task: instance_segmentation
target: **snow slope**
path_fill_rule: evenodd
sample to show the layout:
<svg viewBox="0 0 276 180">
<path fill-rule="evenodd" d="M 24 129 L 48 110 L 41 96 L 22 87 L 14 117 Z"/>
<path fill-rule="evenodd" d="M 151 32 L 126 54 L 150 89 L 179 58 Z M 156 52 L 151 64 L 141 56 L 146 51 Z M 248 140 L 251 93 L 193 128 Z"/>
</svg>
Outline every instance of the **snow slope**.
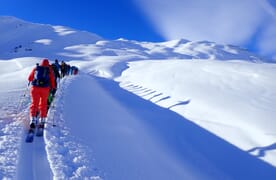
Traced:
<svg viewBox="0 0 276 180">
<path fill-rule="evenodd" d="M 18 57 L 47 57 L 52 59 L 57 58 L 65 58 L 67 57 L 61 54 L 70 53 L 63 48 L 70 46 L 82 44 L 94 43 L 102 38 L 94 34 L 87 32 L 82 31 L 78 31 L 68 27 L 60 26 L 56 26 L 41 24 L 37 24 L 28 22 L 18 19 L 14 17 L 4 16 L 0 16 L 0 23 L 1 43 L 0 41 L 1 57 L 3 59 L 8 59 Z"/>
<path fill-rule="evenodd" d="M 24 37 L 15 32 L 17 39 L 0 25 L 0 32 L 8 33 L 0 38 L 10 42 L 9 48 L 2 40 L 0 46 L 6 48 L 0 55 L 0 138 L 0 179 L 153 179 L 276 179 L 275 117 L 276 87 L 274 81 L 276 74 L 276 65 L 238 47 L 207 42 L 192 42 L 185 40 L 179 40 L 157 43 L 131 41 L 124 39 L 108 41 L 91 34 L 76 31 L 81 42 L 71 37 L 67 31 L 59 31 L 60 35 L 46 34 L 51 25 L 41 25 L 24 22 L 23 27 L 37 26 L 37 38 L 25 28 Z M 44 138 L 35 137 L 34 144 L 24 143 L 25 134 L 28 123 L 28 110 L 30 101 L 27 83 L 28 73 L 42 57 L 48 57 L 52 60 L 58 58 L 80 67 L 80 75 L 68 76 L 60 81 L 56 97 L 49 112 Z M 16 44 L 35 41 L 43 38 L 38 34 L 43 34 L 44 39 L 52 39 L 54 43 L 46 45 L 49 41 L 41 40 L 44 44 L 27 51 L 21 48 L 16 52 L 9 50 Z M 7 23 L 15 27 L 22 21 L 9 17 L 0 17 L 0 23 Z"/>
<path fill-rule="evenodd" d="M 147 100 L 176 112 L 189 119 L 242 149 L 251 153 L 276 165 L 276 151 L 262 153 L 262 148 L 257 148 L 253 151 L 252 147 L 264 147 L 268 146 L 275 147 L 275 139 L 276 125 L 274 119 L 276 115 L 274 110 L 276 98 L 276 86 L 272 79 L 276 76 L 276 64 L 262 64 L 250 63 L 242 61 L 207 61 L 203 60 L 195 61 L 172 60 L 170 61 L 142 61 L 130 63 L 130 68 L 122 73 L 122 77 L 117 78 L 122 87 L 130 91 Z"/>
<path fill-rule="evenodd" d="M 47 57 L 54 60 L 56 58 L 65 60 L 80 59 L 90 60 L 97 57 L 106 56 L 110 57 L 119 56 L 131 56 L 136 58 L 134 59 L 165 59 L 169 58 L 186 59 L 218 59 L 222 60 L 237 59 L 245 59 L 251 61 L 259 61 L 261 58 L 255 54 L 249 52 L 244 49 L 231 45 L 222 45 L 207 41 L 193 42 L 183 39 L 157 43 L 147 42 L 140 42 L 123 39 L 123 38 L 115 40 L 105 40 L 97 35 L 87 32 L 74 30 L 68 27 L 30 23 L 13 17 L 5 16 L 0 16 L 0 31 L 1 35 L 0 40 L 1 58 L 6 59 L 18 57 Z"/>
</svg>

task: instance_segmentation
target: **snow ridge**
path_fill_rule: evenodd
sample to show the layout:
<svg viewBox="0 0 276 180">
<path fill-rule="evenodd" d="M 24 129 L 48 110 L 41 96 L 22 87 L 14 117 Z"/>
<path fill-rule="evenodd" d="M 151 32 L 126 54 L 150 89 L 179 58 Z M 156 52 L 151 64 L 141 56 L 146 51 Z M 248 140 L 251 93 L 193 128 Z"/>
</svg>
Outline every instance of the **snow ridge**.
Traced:
<svg viewBox="0 0 276 180">
<path fill-rule="evenodd" d="M 65 121 L 63 114 L 64 99 L 67 95 L 65 90 L 70 83 L 74 79 L 69 77 L 60 81 L 60 87 L 57 93 L 54 101 L 49 111 L 47 127 L 45 133 L 44 139 L 45 141 L 47 154 L 51 169 L 52 169 L 54 179 L 89 179 L 98 180 L 102 179 L 99 174 L 100 174 L 99 170 L 95 166 L 95 161 L 92 157 L 93 152 L 91 152 L 92 150 L 86 147 L 77 139 L 70 134 L 70 129 L 66 128 Z"/>
<path fill-rule="evenodd" d="M 241 59 L 254 62 L 265 61 L 265 60 L 257 55 L 239 47 L 223 44 L 218 44 L 214 42 L 204 41 L 192 41 L 181 39 L 164 42 L 159 42 L 155 43 L 151 42 L 140 42 L 121 38 L 116 40 L 106 40 L 95 34 L 76 30 L 69 27 L 30 23 L 13 17 L 0 16 L 0 34 L 3 34 L 0 38 L 0 49 L 2 49 L 1 58 L 6 59 L 18 57 L 47 57 L 52 59 L 56 58 L 66 60 L 70 60 L 73 58 L 82 58 L 86 60 L 102 56 L 134 56 L 138 59 L 206 59 L 218 59 L 222 60 Z M 9 27 L 9 31 L 5 30 Z"/>
</svg>

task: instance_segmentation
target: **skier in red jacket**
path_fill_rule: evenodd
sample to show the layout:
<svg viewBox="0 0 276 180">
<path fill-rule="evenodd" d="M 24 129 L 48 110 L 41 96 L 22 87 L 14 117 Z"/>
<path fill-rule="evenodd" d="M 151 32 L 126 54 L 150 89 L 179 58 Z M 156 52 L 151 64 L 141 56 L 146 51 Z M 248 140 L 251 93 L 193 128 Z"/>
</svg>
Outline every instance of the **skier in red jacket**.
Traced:
<svg viewBox="0 0 276 180">
<path fill-rule="evenodd" d="M 47 100 L 51 89 L 55 89 L 55 80 L 53 71 L 49 63 L 48 59 L 43 59 L 40 65 L 37 65 L 31 72 L 28 78 L 29 82 L 33 83 L 32 84 L 32 87 L 30 91 L 31 96 L 30 115 L 31 118 L 30 123 L 30 127 L 34 129 L 37 123 L 37 114 L 39 111 L 40 118 L 40 122 L 43 126 L 46 121 L 47 113 Z"/>
</svg>

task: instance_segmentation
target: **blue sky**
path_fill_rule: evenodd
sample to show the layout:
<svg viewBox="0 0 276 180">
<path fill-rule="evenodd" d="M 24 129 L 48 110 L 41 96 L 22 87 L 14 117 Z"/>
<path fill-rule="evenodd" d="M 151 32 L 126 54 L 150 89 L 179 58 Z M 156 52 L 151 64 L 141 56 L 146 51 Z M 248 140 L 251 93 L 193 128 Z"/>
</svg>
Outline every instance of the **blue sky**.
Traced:
<svg viewBox="0 0 276 180">
<path fill-rule="evenodd" d="M 86 30 L 97 34 L 107 39 L 114 39 L 121 38 L 150 41 L 164 41 L 165 39 L 155 31 L 150 23 L 133 1 L 129 0 L 4 0 L 0 0 L 0 15 L 10 15 L 28 21 L 38 23 L 69 26 L 70 27 L 81 30 Z"/>
<path fill-rule="evenodd" d="M 241 46 L 262 55 L 276 59 L 276 5 L 275 0 L 181 0 L 0 0 L 0 15 L 11 15 L 27 21 L 38 23 L 68 26 L 76 29 L 89 31 L 97 34 L 107 39 L 112 39 L 123 38 L 142 41 L 153 41 L 155 42 L 183 38 L 190 40 L 206 40 L 224 44 L 231 44 Z"/>
</svg>

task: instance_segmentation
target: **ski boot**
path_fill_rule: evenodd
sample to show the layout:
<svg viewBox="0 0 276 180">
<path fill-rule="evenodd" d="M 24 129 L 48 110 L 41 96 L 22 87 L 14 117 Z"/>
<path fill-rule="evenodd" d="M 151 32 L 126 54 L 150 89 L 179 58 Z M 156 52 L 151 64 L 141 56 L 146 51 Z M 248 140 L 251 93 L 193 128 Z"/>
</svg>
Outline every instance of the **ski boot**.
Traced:
<svg viewBox="0 0 276 180">
<path fill-rule="evenodd" d="M 36 126 L 37 122 L 37 118 L 35 117 L 31 117 L 30 126 L 31 129 L 34 129 Z"/>
<path fill-rule="evenodd" d="M 39 128 L 44 128 L 46 122 L 46 118 L 44 117 L 45 118 L 40 118 Z"/>
</svg>

